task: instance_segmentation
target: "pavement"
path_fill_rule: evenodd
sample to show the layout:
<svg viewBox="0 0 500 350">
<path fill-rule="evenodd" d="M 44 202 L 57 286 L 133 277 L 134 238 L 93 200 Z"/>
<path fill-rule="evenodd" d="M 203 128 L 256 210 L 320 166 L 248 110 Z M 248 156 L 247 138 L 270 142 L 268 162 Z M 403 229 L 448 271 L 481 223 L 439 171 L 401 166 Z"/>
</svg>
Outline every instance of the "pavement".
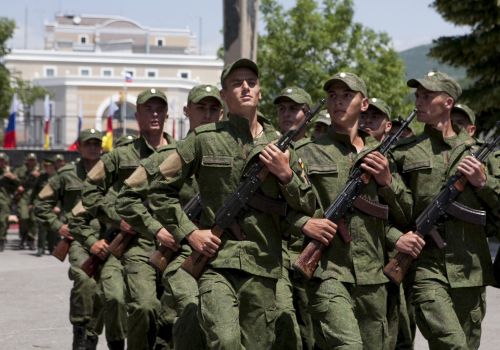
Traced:
<svg viewBox="0 0 500 350">
<path fill-rule="evenodd" d="M 72 339 L 72 327 L 69 321 L 69 299 L 72 283 L 68 277 L 69 264 L 67 259 L 63 263 L 48 254 L 38 258 L 35 251 L 17 249 L 19 242 L 17 230 L 10 230 L 5 252 L 0 253 L 0 350 L 10 350 L 45 349 L 66 350 L 71 349 Z M 487 313 L 482 325 L 482 337 L 480 350 L 500 349 L 500 289 L 487 287 Z M 428 349 L 426 341 L 417 329 L 415 350 L 424 350 Z M 102 334 L 99 339 L 98 349 L 103 350 L 107 349 L 105 338 Z M 494 256 L 500 244 L 490 243 L 492 256 Z"/>
</svg>

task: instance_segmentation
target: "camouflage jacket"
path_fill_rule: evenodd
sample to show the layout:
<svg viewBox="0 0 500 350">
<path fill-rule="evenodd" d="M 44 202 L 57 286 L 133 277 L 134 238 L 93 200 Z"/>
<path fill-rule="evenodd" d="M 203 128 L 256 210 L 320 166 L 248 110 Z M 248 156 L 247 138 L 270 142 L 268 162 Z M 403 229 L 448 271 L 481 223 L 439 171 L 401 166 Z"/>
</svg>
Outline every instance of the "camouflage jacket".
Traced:
<svg viewBox="0 0 500 350">
<path fill-rule="evenodd" d="M 33 171 L 39 171 L 38 166 L 35 166 L 33 170 L 29 171 L 26 165 L 24 165 L 19 168 L 15 170 L 15 174 L 19 179 L 21 183 L 20 185 L 25 189 L 24 193 L 21 197 L 21 199 L 27 202 L 29 199 L 33 188 L 36 181 L 36 179 L 32 174 Z"/>
<path fill-rule="evenodd" d="M 14 179 L 12 179 L 12 180 L 4 176 L 7 172 L 6 168 L 2 171 L 0 171 L 0 201 L 4 202 L 2 203 L 10 206 L 12 199 L 11 195 L 12 196 L 15 192 L 21 183 L 18 177 L 16 175 Z"/>
<path fill-rule="evenodd" d="M 41 172 L 39 176 L 35 181 L 33 188 L 30 194 L 29 200 L 29 204 L 34 205 L 34 202 L 38 195 L 47 184 L 50 177 L 46 172 Z"/>
<path fill-rule="evenodd" d="M 215 213 L 243 180 L 243 176 L 258 159 L 258 154 L 270 143 L 278 138 L 277 133 L 267 119 L 261 117 L 257 119 L 264 129 L 263 135 L 257 140 L 253 139 L 247 119 L 228 114 L 229 121 L 206 125 L 199 127 L 184 140 L 178 144 L 177 149 L 161 164 L 148 193 L 151 207 L 157 216 L 158 221 L 174 236 L 176 243 L 181 244 L 185 236 L 198 229 L 183 212 L 179 199 L 179 194 L 185 182 L 194 174 L 198 183 L 203 203 L 203 210 L 200 222 L 200 229 L 209 229 L 215 225 Z M 281 217 L 250 208 L 247 212 L 239 214 L 237 221 L 247 238 L 242 241 L 236 241 L 228 231 L 222 234 L 220 248 L 208 264 L 214 268 L 230 268 L 242 270 L 252 274 L 277 279 L 281 278 L 282 246 Z M 301 171 L 295 153 L 291 148 L 290 153 L 290 165 L 293 171 L 293 180 L 288 184 L 282 186 L 274 175 L 269 174 L 257 191 L 263 195 L 275 200 L 286 200 L 292 209 L 314 211 L 315 199 L 309 185 L 304 184 L 296 173 Z"/>
<path fill-rule="evenodd" d="M 322 279 L 333 278 L 343 282 L 365 285 L 384 283 L 388 281 L 382 270 L 387 260 L 387 249 L 392 248 L 402 234 L 397 230 L 389 230 L 390 224 L 353 208 L 352 213 L 347 213 L 344 218 L 348 229 L 353 239 L 349 244 L 344 243 L 339 235 L 335 236 L 322 255 L 314 276 Z M 345 187 L 353 170 L 359 166 L 364 156 L 375 150 L 380 144 L 367 133 L 360 131 L 360 135 L 366 144 L 359 154 L 356 148 L 351 142 L 349 135 L 336 133 L 332 128 L 328 126 L 326 134 L 312 140 L 301 140 L 296 147 L 297 153 L 303 163 L 308 178 L 312 184 L 320 204 L 313 217 L 322 218 L 325 211 Z M 389 205 L 389 218 L 400 225 L 406 226 L 411 218 L 413 204 L 411 196 L 393 165 L 391 186 L 381 188 L 372 177 L 361 194 L 372 201 Z M 304 217 L 298 221 L 304 223 L 311 217 Z"/>
<path fill-rule="evenodd" d="M 492 264 L 484 227 L 465 222 L 451 216 L 439 226 L 438 230 L 443 240 L 447 243 L 447 247 L 441 250 L 428 240 L 426 245 L 419 256 L 411 265 L 409 277 L 416 280 L 431 279 L 439 280 L 450 284 L 452 288 L 481 286 L 495 283 L 492 270 Z M 462 160 L 478 147 L 475 140 L 463 129 L 454 126 L 455 136 L 448 138 L 443 138 L 442 132 L 433 127 L 426 125 L 423 133 L 411 142 L 394 148 L 393 153 L 398 169 L 412 192 L 414 202 L 413 221 L 418 217 L 440 191 L 446 180 L 457 171 L 457 167 Z M 484 187 L 478 189 L 468 184 L 465 189 L 457 198 L 457 202 L 474 209 L 484 209 L 492 219 L 500 217 L 500 189 L 498 179 L 490 173 L 491 166 L 486 169 L 487 180 Z"/>
<path fill-rule="evenodd" d="M 177 142 L 168 135 L 168 140 L 169 144 L 158 148 L 156 153 L 152 154 L 149 158 L 142 160 L 139 167 L 126 181 L 120 192 L 116 201 L 116 210 L 119 215 L 138 232 L 132 239 L 126 250 L 125 255 L 138 254 L 144 255 L 149 258 L 153 252 L 157 245 L 155 241 L 154 236 L 163 226 L 150 211 L 142 203 L 147 200 L 148 190 L 160 164 L 169 156 L 174 152 L 177 146 Z M 179 194 L 180 205 L 184 207 L 198 191 L 198 187 L 195 179 L 192 177 L 186 181 Z M 192 251 L 189 245 L 184 244 L 177 254 L 172 258 L 166 271 L 171 271 L 179 267 L 182 262 Z M 183 258 L 176 258 L 180 254 Z"/>
</svg>

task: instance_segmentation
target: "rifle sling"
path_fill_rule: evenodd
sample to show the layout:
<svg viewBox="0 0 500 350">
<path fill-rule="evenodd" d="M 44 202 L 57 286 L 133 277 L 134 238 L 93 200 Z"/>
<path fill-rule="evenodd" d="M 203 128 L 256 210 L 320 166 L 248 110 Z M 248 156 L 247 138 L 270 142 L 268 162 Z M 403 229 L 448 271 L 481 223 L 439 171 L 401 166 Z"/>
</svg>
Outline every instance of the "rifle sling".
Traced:
<svg viewBox="0 0 500 350">
<path fill-rule="evenodd" d="M 247 200 L 247 205 L 255 209 L 265 213 L 273 215 L 286 216 L 287 210 L 287 203 L 271 199 L 263 195 L 255 193 Z"/>
<path fill-rule="evenodd" d="M 446 213 L 460 220 L 473 224 L 478 225 L 485 226 L 486 222 L 486 213 L 485 211 L 473 209 L 466 206 L 455 201 L 446 209 Z"/>
<path fill-rule="evenodd" d="M 385 205 L 372 201 L 368 199 L 362 195 L 358 195 L 356 199 L 354 200 L 353 205 L 354 207 L 364 213 L 377 218 L 384 220 L 388 220 L 389 209 L 387 205 Z"/>
</svg>

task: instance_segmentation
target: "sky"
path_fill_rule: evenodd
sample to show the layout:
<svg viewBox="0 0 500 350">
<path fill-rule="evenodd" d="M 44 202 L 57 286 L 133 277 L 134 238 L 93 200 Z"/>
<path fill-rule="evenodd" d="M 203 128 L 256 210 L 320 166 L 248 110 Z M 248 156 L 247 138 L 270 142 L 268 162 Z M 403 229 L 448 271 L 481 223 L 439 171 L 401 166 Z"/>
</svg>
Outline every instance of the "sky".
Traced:
<svg viewBox="0 0 500 350">
<path fill-rule="evenodd" d="M 134 20 L 145 26 L 168 28 L 189 28 L 194 34 L 199 35 L 201 18 L 202 40 L 202 54 L 215 55 L 217 50 L 222 44 L 222 0 L 170 0 L 137 2 L 130 0 L 87 0 L 83 1 L 69 0 L 28 0 L 22 1 L 0 0 L 1 16 L 5 16 L 16 20 L 17 28 L 13 39 L 7 43 L 13 48 L 24 48 L 26 6 L 28 10 L 28 49 L 44 49 L 44 21 L 54 21 L 56 13 L 79 14 L 120 15 Z M 445 22 L 435 10 L 428 7 L 433 1 L 425 0 L 354 0 L 355 10 L 355 21 L 378 32 L 385 31 L 392 37 L 394 48 L 399 52 L 413 47 L 430 43 L 441 36 L 459 35 L 469 32 L 468 27 L 456 27 L 452 24 Z M 277 0 L 286 8 L 292 7 L 297 0 Z M 259 32 L 266 30 L 259 21 Z"/>
</svg>

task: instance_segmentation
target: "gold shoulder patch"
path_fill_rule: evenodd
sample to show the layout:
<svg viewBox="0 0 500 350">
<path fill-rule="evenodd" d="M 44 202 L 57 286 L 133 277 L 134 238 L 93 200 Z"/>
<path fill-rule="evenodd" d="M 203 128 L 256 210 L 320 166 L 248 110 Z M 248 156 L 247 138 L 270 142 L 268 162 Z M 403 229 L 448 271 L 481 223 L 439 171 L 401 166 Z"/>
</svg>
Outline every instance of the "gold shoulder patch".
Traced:
<svg viewBox="0 0 500 350">
<path fill-rule="evenodd" d="M 99 161 L 91 170 L 88 174 L 88 176 L 91 180 L 95 182 L 100 180 L 104 178 L 105 174 L 105 166 L 103 161 L 101 160 L 99 160 Z"/>
<path fill-rule="evenodd" d="M 179 154 L 177 150 L 176 150 L 160 164 L 159 169 L 160 171 L 167 180 L 171 179 L 182 167 L 185 163 L 181 156 Z"/>
<path fill-rule="evenodd" d="M 75 217 L 82 216 L 86 211 L 82 204 L 82 201 L 81 201 L 72 209 L 72 213 Z"/>
<path fill-rule="evenodd" d="M 141 164 L 134 172 L 125 182 L 127 184 L 133 189 L 135 188 L 145 180 L 147 179 L 147 173 L 144 167 Z"/>
<path fill-rule="evenodd" d="M 38 195 L 40 199 L 45 200 L 47 199 L 54 194 L 54 190 L 50 184 L 47 184 Z"/>
</svg>

